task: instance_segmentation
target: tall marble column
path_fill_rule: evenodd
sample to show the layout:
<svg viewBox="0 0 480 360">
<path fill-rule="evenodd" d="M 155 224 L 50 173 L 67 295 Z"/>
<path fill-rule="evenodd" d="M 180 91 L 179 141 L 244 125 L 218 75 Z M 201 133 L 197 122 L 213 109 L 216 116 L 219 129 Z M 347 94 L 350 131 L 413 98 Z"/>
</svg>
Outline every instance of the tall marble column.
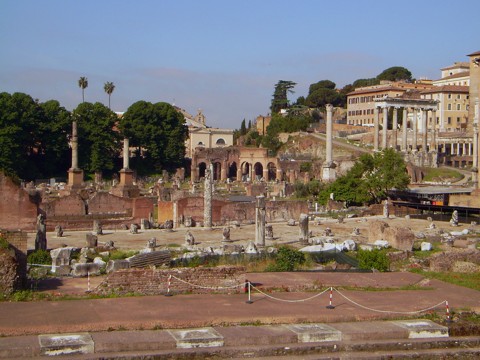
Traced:
<svg viewBox="0 0 480 360">
<path fill-rule="evenodd" d="M 392 146 L 396 152 L 397 149 L 398 142 L 397 138 L 398 122 L 397 116 L 398 118 L 398 109 L 399 108 L 395 107 L 393 109 L 393 117 L 392 136 Z"/>
<path fill-rule="evenodd" d="M 73 120 L 72 125 L 72 137 L 71 141 L 72 153 L 72 164 L 71 168 L 74 169 L 78 169 L 78 141 L 77 122 Z"/>
<path fill-rule="evenodd" d="M 78 163 L 78 139 L 77 122 L 73 120 L 72 125 L 72 136 L 71 140 L 72 156 L 72 163 L 71 167 L 68 171 L 68 178 L 67 189 L 71 190 L 80 189 L 83 185 L 83 170 L 79 168 Z"/>
<path fill-rule="evenodd" d="M 413 138 L 412 145 L 412 151 L 416 151 L 418 150 L 417 143 L 418 140 L 417 137 L 418 130 L 417 125 L 417 109 L 413 108 L 412 117 Z"/>
<path fill-rule="evenodd" d="M 213 172 L 213 165 L 211 162 L 205 170 L 204 193 L 204 228 L 211 229 L 212 225 L 212 194 Z"/>
<path fill-rule="evenodd" d="M 408 148 L 407 145 L 407 109 L 405 108 L 403 109 L 402 118 L 402 151 L 406 152 Z"/>
<path fill-rule="evenodd" d="M 333 158 L 332 153 L 332 141 L 333 123 L 332 119 L 333 105 L 327 103 L 326 108 L 327 115 L 326 122 L 326 162 L 328 163 L 332 162 Z"/>
<path fill-rule="evenodd" d="M 474 184 L 476 184 L 477 189 L 479 187 L 478 178 L 478 146 L 479 128 L 478 130 L 479 122 L 479 100 L 477 97 L 475 100 L 474 118 L 473 123 L 473 147 L 472 170 L 472 180 Z"/>
<path fill-rule="evenodd" d="M 327 103 L 326 108 L 327 113 L 326 124 L 326 157 L 325 161 L 323 165 L 323 172 L 322 179 L 325 181 L 330 181 L 335 180 L 336 175 L 335 172 L 335 165 L 333 161 L 332 148 L 333 150 L 333 122 L 332 118 L 333 112 L 333 105 Z"/>
<path fill-rule="evenodd" d="M 129 169 L 129 140 L 128 138 L 124 138 L 123 155 L 123 169 Z"/>
<path fill-rule="evenodd" d="M 434 150 L 432 151 L 438 152 L 437 145 L 436 136 L 437 138 L 437 129 L 436 114 L 436 110 L 432 110 L 432 136 L 431 143 L 430 148 L 431 146 L 431 151 Z"/>
<path fill-rule="evenodd" d="M 378 151 L 379 145 L 379 111 L 377 106 L 375 106 L 374 111 L 374 151 Z"/>
<path fill-rule="evenodd" d="M 255 238 L 255 243 L 257 247 L 265 247 L 265 226 L 266 210 L 266 206 L 265 197 L 262 195 L 256 197 L 256 206 L 255 211 L 256 209 Z"/>
<path fill-rule="evenodd" d="M 427 144 L 427 120 L 427 112 L 425 109 L 421 109 L 422 128 L 423 132 L 422 137 L 422 150 L 423 152 L 427 152 L 428 151 Z"/>
<path fill-rule="evenodd" d="M 383 113 L 383 123 L 382 128 L 383 126 L 382 133 L 382 148 L 385 149 L 387 148 L 387 143 L 388 143 L 387 139 L 388 121 L 388 107 L 385 107 L 382 109 Z"/>
</svg>

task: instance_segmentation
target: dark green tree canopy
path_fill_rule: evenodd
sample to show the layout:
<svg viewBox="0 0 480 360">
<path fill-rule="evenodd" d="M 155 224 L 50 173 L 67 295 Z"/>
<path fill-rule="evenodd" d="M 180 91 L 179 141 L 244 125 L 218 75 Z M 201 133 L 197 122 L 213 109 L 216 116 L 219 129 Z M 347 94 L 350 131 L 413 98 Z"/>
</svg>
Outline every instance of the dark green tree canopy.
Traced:
<svg viewBox="0 0 480 360">
<path fill-rule="evenodd" d="M 148 171 L 149 167 L 157 171 L 165 169 L 170 170 L 182 165 L 185 157 L 185 141 L 188 136 L 188 132 L 183 115 L 179 112 L 170 104 L 163 102 L 153 104 L 145 101 L 138 101 L 130 106 L 120 121 L 119 126 L 122 134 L 130 139 L 130 145 L 137 148 L 136 158 L 132 159 L 138 167 L 137 171 L 144 172 Z"/>
<path fill-rule="evenodd" d="M 378 81 L 379 80 L 400 81 L 402 80 L 407 81 L 412 81 L 412 76 L 411 72 L 407 69 L 403 67 L 397 66 L 394 67 L 391 67 L 385 70 L 377 76 Z"/>
<path fill-rule="evenodd" d="M 311 108 L 324 108 L 326 104 L 330 103 L 335 106 L 341 106 L 344 102 L 341 94 L 335 90 L 336 84 L 329 80 L 322 80 L 318 82 L 310 85 L 309 89 L 309 93 L 305 101 L 305 105 Z"/>
<path fill-rule="evenodd" d="M 115 113 L 104 105 L 98 102 L 94 104 L 86 102 L 79 105 L 73 112 L 73 116 L 78 125 L 79 151 L 79 161 L 80 167 L 88 171 L 95 172 L 101 172 L 105 170 L 112 170 L 121 150 L 120 134 L 114 129 L 118 119 Z"/>
<path fill-rule="evenodd" d="M 406 189 L 410 181 L 410 179 L 407 173 L 405 163 L 401 155 L 394 150 L 390 148 L 373 155 L 367 154 L 363 154 L 350 170 L 345 175 L 340 177 L 326 188 L 321 195 L 321 199 L 324 203 L 330 194 L 333 192 L 336 200 L 345 201 L 349 204 L 377 203 L 386 198 L 389 190 L 394 188 L 398 190 L 402 190 Z"/>
<path fill-rule="evenodd" d="M 336 86 L 336 85 L 333 81 L 327 80 L 322 80 L 318 82 L 310 85 L 309 88 L 309 94 L 310 94 L 319 89 L 328 89 L 335 90 Z"/>
<path fill-rule="evenodd" d="M 289 105 L 288 96 L 287 98 L 288 93 L 294 93 L 293 89 L 297 83 L 290 81 L 280 80 L 275 86 L 274 92 L 270 109 L 271 109 L 272 114 L 280 112 L 281 109 L 287 109 Z"/>
<path fill-rule="evenodd" d="M 32 99 L 29 95 L 21 93 L 9 94 L 3 91 L 0 95 L 0 169 L 10 174 L 27 180 L 64 175 L 67 168 L 69 153 L 67 133 L 69 129 L 70 119 L 70 113 L 53 100 L 41 103 Z"/>
</svg>

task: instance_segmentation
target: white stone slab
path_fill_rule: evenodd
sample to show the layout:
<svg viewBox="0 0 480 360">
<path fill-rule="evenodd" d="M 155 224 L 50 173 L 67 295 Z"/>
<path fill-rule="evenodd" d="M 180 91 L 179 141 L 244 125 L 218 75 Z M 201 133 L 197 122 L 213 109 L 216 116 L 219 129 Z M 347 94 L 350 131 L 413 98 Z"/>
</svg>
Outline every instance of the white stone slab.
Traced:
<svg viewBox="0 0 480 360">
<path fill-rule="evenodd" d="M 188 348 L 211 347 L 219 347 L 224 346 L 224 339 L 222 335 L 218 333 L 215 329 L 209 327 L 207 328 L 186 329 L 176 330 L 168 330 L 171 336 L 175 339 L 177 348 Z"/>
<path fill-rule="evenodd" d="M 409 320 L 393 321 L 392 323 L 405 329 L 408 331 L 408 338 L 432 338 L 447 337 L 449 336 L 447 327 L 439 325 L 429 320 L 422 319 L 420 320 Z"/>
<path fill-rule="evenodd" d="M 38 336 L 40 347 L 40 354 L 49 356 L 79 354 L 89 354 L 94 353 L 94 343 L 89 333 L 71 333 L 67 334 L 54 334 L 40 335 Z"/>
<path fill-rule="evenodd" d="M 342 336 L 340 331 L 332 327 L 325 324 L 316 323 L 318 324 L 299 324 L 285 325 L 287 328 L 297 334 L 298 341 L 303 343 L 306 342 L 314 342 L 337 341 L 341 341 Z"/>
</svg>

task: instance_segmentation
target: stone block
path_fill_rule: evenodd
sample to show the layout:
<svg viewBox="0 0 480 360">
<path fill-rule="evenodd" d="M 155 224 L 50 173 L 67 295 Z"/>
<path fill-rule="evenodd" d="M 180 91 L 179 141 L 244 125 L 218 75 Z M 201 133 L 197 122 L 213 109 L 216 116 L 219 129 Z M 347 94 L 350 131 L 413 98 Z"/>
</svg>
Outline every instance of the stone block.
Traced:
<svg viewBox="0 0 480 360">
<path fill-rule="evenodd" d="M 378 221 L 372 221 L 369 226 L 368 231 L 368 243 L 372 243 L 377 240 L 386 240 L 384 236 L 385 228 L 386 230 L 389 226 L 386 222 L 376 220 Z"/>
<path fill-rule="evenodd" d="M 342 335 L 340 331 L 328 325 L 324 324 L 293 324 L 291 325 L 286 325 L 287 328 L 297 334 L 298 342 L 304 343 L 309 342 L 342 341 Z"/>
<path fill-rule="evenodd" d="M 387 227 L 384 232 L 384 239 L 388 241 L 393 248 L 400 250 L 408 251 L 412 251 L 415 239 L 415 235 L 411 229 L 404 227 Z"/>
<path fill-rule="evenodd" d="M 76 354 L 90 354 L 94 353 L 94 343 L 89 333 L 78 333 L 76 334 L 59 334 L 39 335 L 38 337 L 40 345 L 40 354 L 49 356 L 60 355 L 66 355 L 68 356 Z"/>
<path fill-rule="evenodd" d="M 177 348 L 189 348 L 212 347 L 220 347 L 224 345 L 224 340 L 222 335 L 217 332 L 214 328 L 209 327 L 207 328 L 187 329 L 179 330 L 167 330 L 175 340 Z"/>
</svg>

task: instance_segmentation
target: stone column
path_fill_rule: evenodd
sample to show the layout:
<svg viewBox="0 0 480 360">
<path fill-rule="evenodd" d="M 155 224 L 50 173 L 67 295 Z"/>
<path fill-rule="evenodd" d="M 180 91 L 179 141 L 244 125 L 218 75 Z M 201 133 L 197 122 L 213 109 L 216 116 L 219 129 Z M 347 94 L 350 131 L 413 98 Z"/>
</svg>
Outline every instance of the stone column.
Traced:
<svg viewBox="0 0 480 360">
<path fill-rule="evenodd" d="M 74 169 L 78 169 L 78 141 L 77 122 L 73 120 L 72 125 L 72 138 L 71 142 L 72 152 L 72 164 L 71 168 Z"/>
<path fill-rule="evenodd" d="M 220 180 L 222 181 L 226 181 L 227 177 L 227 174 L 228 164 L 226 160 L 224 160 L 221 164 Z"/>
<path fill-rule="evenodd" d="M 383 118 L 382 141 L 382 148 L 385 149 L 387 148 L 387 142 L 388 144 L 387 138 L 388 120 L 388 108 L 387 106 L 382 109 L 383 113 Z"/>
<path fill-rule="evenodd" d="M 332 119 L 333 105 L 327 103 L 326 108 L 327 113 L 326 124 L 326 162 L 330 164 L 333 160 L 332 151 L 332 137 L 333 123 Z"/>
<path fill-rule="evenodd" d="M 392 146 L 395 150 L 396 152 L 398 142 L 397 137 L 398 119 L 397 120 L 398 114 L 398 109 L 399 108 L 395 107 L 393 109 L 393 118 L 392 137 Z"/>
<path fill-rule="evenodd" d="M 266 212 L 265 197 L 262 195 L 256 197 L 256 216 L 255 239 L 255 243 L 257 247 L 265 247 L 265 222 Z"/>
<path fill-rule="evenodd" d="M 123 167 L 120 171 L 120 178 L 119 189 L 113 192 L 118 195 L 130 197 L 134 193 L 130 194 L 125 187 L 133 187 L 133 171 L 129 169 L 129 139 L 124 137 L 123 152 Z M 126 189 L 121 190 L 122 187 Z"/>
<path fill-rule="evenodd" d="M 402 151 L 406 152 L 408 148 L 407 145 L 407 109 L 405 108 L 403 109 L 402 120 Z"/>
<path fill-rule="evenodd" d="M 417 126 L 417 109 L 413 108 L 412 119 L 413 136 L 412 147 L 412 151 L 417 151 L 417 135 L 418 131 Z"/>
<path fill-rule="evenodd" d="M 83 187 L 83 170 L 80 169 L 78 163 L 78 139 L 77 122 L 73 120 L 72 125 L 72 136 L 71 140 L 72 156 L 72 165 L 68 172 L 68 179 L 67 190 L 77 190 Z"/>
<path fill-rule="evenodd" d="M 213 169 L 213 165 L 211 162 L 205 170 L 204 194 L 204 228 L 211 229 L 212 225 L 212 197 Z"/>
<path fill-rule="evenodd" d="M 242 173 L 241 164 L 238 164 L 236 177 L 237 177 L 237 181 L 242 181 Z"/>
<path fill-rule="evenodd" d="M 327 104 L 326 107 L 327 112 L 326 127 L 326 157 L 325 161 L 323 165 L 323 172 L 322 179 L 325 181 L 330 181 L 335 180 L 335 165 L 333 161 L 333 157 L 332 153 L 333 147 L 332 141 L 333 135 L 332 136 L 333 130 L 333 123 L 332 119 L 333 107 L 331 104 Z"/>
<path fill-rule="evenodd" d="M 300 236 L 299 240 L 300 244 L 304 245 L 308 245 L 309 235 L 309 223 L 308 214 L 302 214 L 304 213 L 300 214 L 299 222 Z"/>
<path fill-rule="evenodd" d="M 379 107 L 375 106 L 374 111 L 374 151 L 378 151 L 379 145 L 379 113 L 378 108 Z"/>
<path fill-rule="evenodd" d="M 436 110 L 432 110 L 432 117 L 433 123 L 431 145 L 431 150 L 434 150 L 435 152 L 439 152 L 437 150 L 437 144 L 436 140 L 437 132 L 436 113 Z"/>
<path fill-rule="evenodd" d="M 125 169 L 129 169 L 129 140 L 128 138 L 124 138 L 123 153 L 123 168 Z"/>
<path fill-rule="evenodd" d="M 263 168 L 262 176 L 265 182 L 268 182 L 268 168 L 269 167 L 265 166 Z"/>
<path fill-rule="evenodd" d="M 422 150 L 423 152 L 427 152 L 427 128 L 427 111 L 424 109 L 421 110 L 423 134 L 422 135 Z"/>
</svg>

